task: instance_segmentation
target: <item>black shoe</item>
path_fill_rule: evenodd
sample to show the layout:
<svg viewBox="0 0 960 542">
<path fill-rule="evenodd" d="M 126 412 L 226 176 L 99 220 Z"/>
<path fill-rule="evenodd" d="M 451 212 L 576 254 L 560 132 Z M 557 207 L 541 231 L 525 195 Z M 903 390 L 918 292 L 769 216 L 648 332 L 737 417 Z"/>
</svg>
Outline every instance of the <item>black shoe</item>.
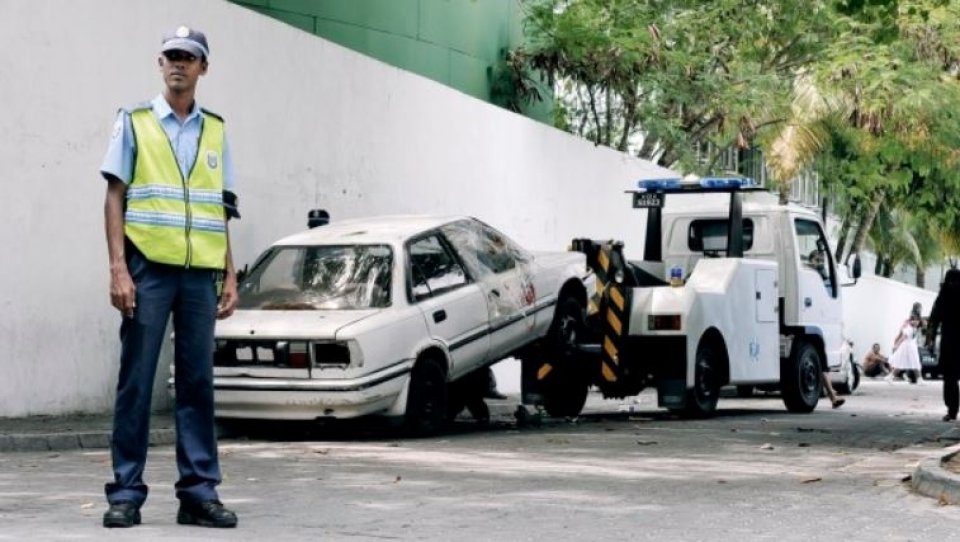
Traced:
<svg viewBox="0 0 960 542">
<path fill-rule="evenodd" d="M 141 523 L 141 516 L 138 505 L 130 501 L 118 501 L 110 504 L 108 511 L 103 515 L 103 526 L 109 528 L 127 528 Z"/>
<path fill-rule="evenodd" d="M 945 415 L 944 415 L 942 419 L 944 421 L 954 421 L 957 419 L 957 415 L 954 413 L 949 413 Z"/>
<path fill-rule="evenodd" d="M 232 528 L 236 526 L 238 521 L 236 514 L 224 507 L 220 501 L 216 500 L 211 500 L 198 503 L 189 503 L 181 501 L 179 510 L 177 516 L 177 523 L 184 525 L 197 525 L 206 527 L 225 528 Z"/>
<path fill-rule="evenodd" d="M 508 396 L 502 393 L 497 390 L 489 390 L 484 396 L 484 398 L 500 400 L 508 399 Z"/>
</svg>

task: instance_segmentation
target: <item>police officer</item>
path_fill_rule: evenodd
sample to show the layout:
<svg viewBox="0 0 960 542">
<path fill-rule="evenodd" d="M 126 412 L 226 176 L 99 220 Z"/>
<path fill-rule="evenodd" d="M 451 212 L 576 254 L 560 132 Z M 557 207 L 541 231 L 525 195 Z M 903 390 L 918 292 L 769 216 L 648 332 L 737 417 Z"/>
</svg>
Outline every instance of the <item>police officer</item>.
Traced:
<svg viewBox="0 0 960 542">
<path fill-rule="evenodd" d="M 180 505 L 176 522 L 213 527 L 235 527 L 238 518 L 220 503 L 216 489 L 221 480 L 217 451 L 213 405 L 212 351 L 215 319 L 230 317 L 238 301 L 236 278 L 230 250 L 227 222 L 229 216 L 238 217 L 233 189 L 233 173 L 222 117 L 199 107 L 194 98 L 198 78 L 208 71 L 209 48 L 205 35 L 183 25 L 163 37 L 158 63 L 164 82 L 164 91 L 150 102 L 119 111 L 101 172 L 106 181 L 105 223 L 109 257 L 111 304 L 123 314 L 120 332 L 122 347 L 111 445 L 114 479 L 104 487 L 109 507 L 103 518 L 104 527 L 130 527 L 141 522 L 140 508 L 149 494 L 143 476 L 148 444 L 152 388 L 168 318 L 173 315 L 175 338 L 176 454 L 179 478 L 175 486 Z"/>
</svg>

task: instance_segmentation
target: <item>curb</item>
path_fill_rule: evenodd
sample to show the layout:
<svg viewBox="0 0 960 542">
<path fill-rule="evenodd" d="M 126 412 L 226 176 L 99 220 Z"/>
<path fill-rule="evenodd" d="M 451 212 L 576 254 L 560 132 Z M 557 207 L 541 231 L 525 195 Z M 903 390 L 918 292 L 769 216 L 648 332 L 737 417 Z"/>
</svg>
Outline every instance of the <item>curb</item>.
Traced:
<svg viewBox="0 0 960 542">
<path fill-rule="evenodd" d="M 943 468 L 943 464 L 950 461 L 959 454 L 960 450 L 956 450 L 941 457 L 922 460 L 917 466 L 911 479 L 911 486 L 917 493 L 937 499 L 940 504 L 950 504 L 955 505 L 960 504 L 960 475 L 951 472 Z"/>
<path fill-rule="evenodd" d="M 105 449 L 110 448 L 110 431 L 91 431 L 87 432 L 23 434 L 14 434 L 0 435 L 0 452 L 30 452 L 80 450 Z M 158 429 L 150 431 L 149 445 L 153 446 L 175 444 L 175 429 Z"/>
</svg>

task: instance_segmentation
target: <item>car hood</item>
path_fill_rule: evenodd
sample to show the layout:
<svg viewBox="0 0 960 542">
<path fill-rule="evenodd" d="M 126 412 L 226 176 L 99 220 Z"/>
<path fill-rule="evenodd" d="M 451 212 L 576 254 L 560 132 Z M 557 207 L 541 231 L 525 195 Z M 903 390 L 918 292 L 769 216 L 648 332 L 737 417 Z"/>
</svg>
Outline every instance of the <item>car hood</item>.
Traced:
<svg viewBox="0 0 960 542">
<path fill-rule="evenodd" d="M 238 310 L 229 319 L 217 321 L 215 333 L 216 338 L 283 338 L 294 339 L 335 338 L 337 332 L 344 327 L 355 323 L 379 313 L 383 309 L 369 309 L 367 310 L 338 310 L 334 311 L 314 310 L 281 311 L 269 310 Z"/>
</svg>

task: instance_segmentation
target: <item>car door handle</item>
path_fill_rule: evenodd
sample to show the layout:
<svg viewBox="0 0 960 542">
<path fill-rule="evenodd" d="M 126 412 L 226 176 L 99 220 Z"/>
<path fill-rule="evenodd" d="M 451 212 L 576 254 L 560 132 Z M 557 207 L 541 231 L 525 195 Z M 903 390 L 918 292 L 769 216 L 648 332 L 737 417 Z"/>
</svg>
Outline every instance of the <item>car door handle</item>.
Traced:
<svg viewBox="0 0 960 542">
<path fill-rule="evenodd" d="M 447 318 L 447 315 L 445 311 L 441 309 L 436 311 L 432 314 L 433 319 L 435 323 L 439 323 L 443 321 Z"/>
<path fill-rule="evenodd" d="M 490 292 L 491 296 L 499 298 L 500 297 L 500 293 L 498 289 L 491 289 Z"/>
<path fill-rule="evenodd" d="M 804 300 L 804 306 L 807 308 L 811 307 L 813 303 L 812 302 L 812 298 L 808 297 L 805 297 Z"/>
</svg>

